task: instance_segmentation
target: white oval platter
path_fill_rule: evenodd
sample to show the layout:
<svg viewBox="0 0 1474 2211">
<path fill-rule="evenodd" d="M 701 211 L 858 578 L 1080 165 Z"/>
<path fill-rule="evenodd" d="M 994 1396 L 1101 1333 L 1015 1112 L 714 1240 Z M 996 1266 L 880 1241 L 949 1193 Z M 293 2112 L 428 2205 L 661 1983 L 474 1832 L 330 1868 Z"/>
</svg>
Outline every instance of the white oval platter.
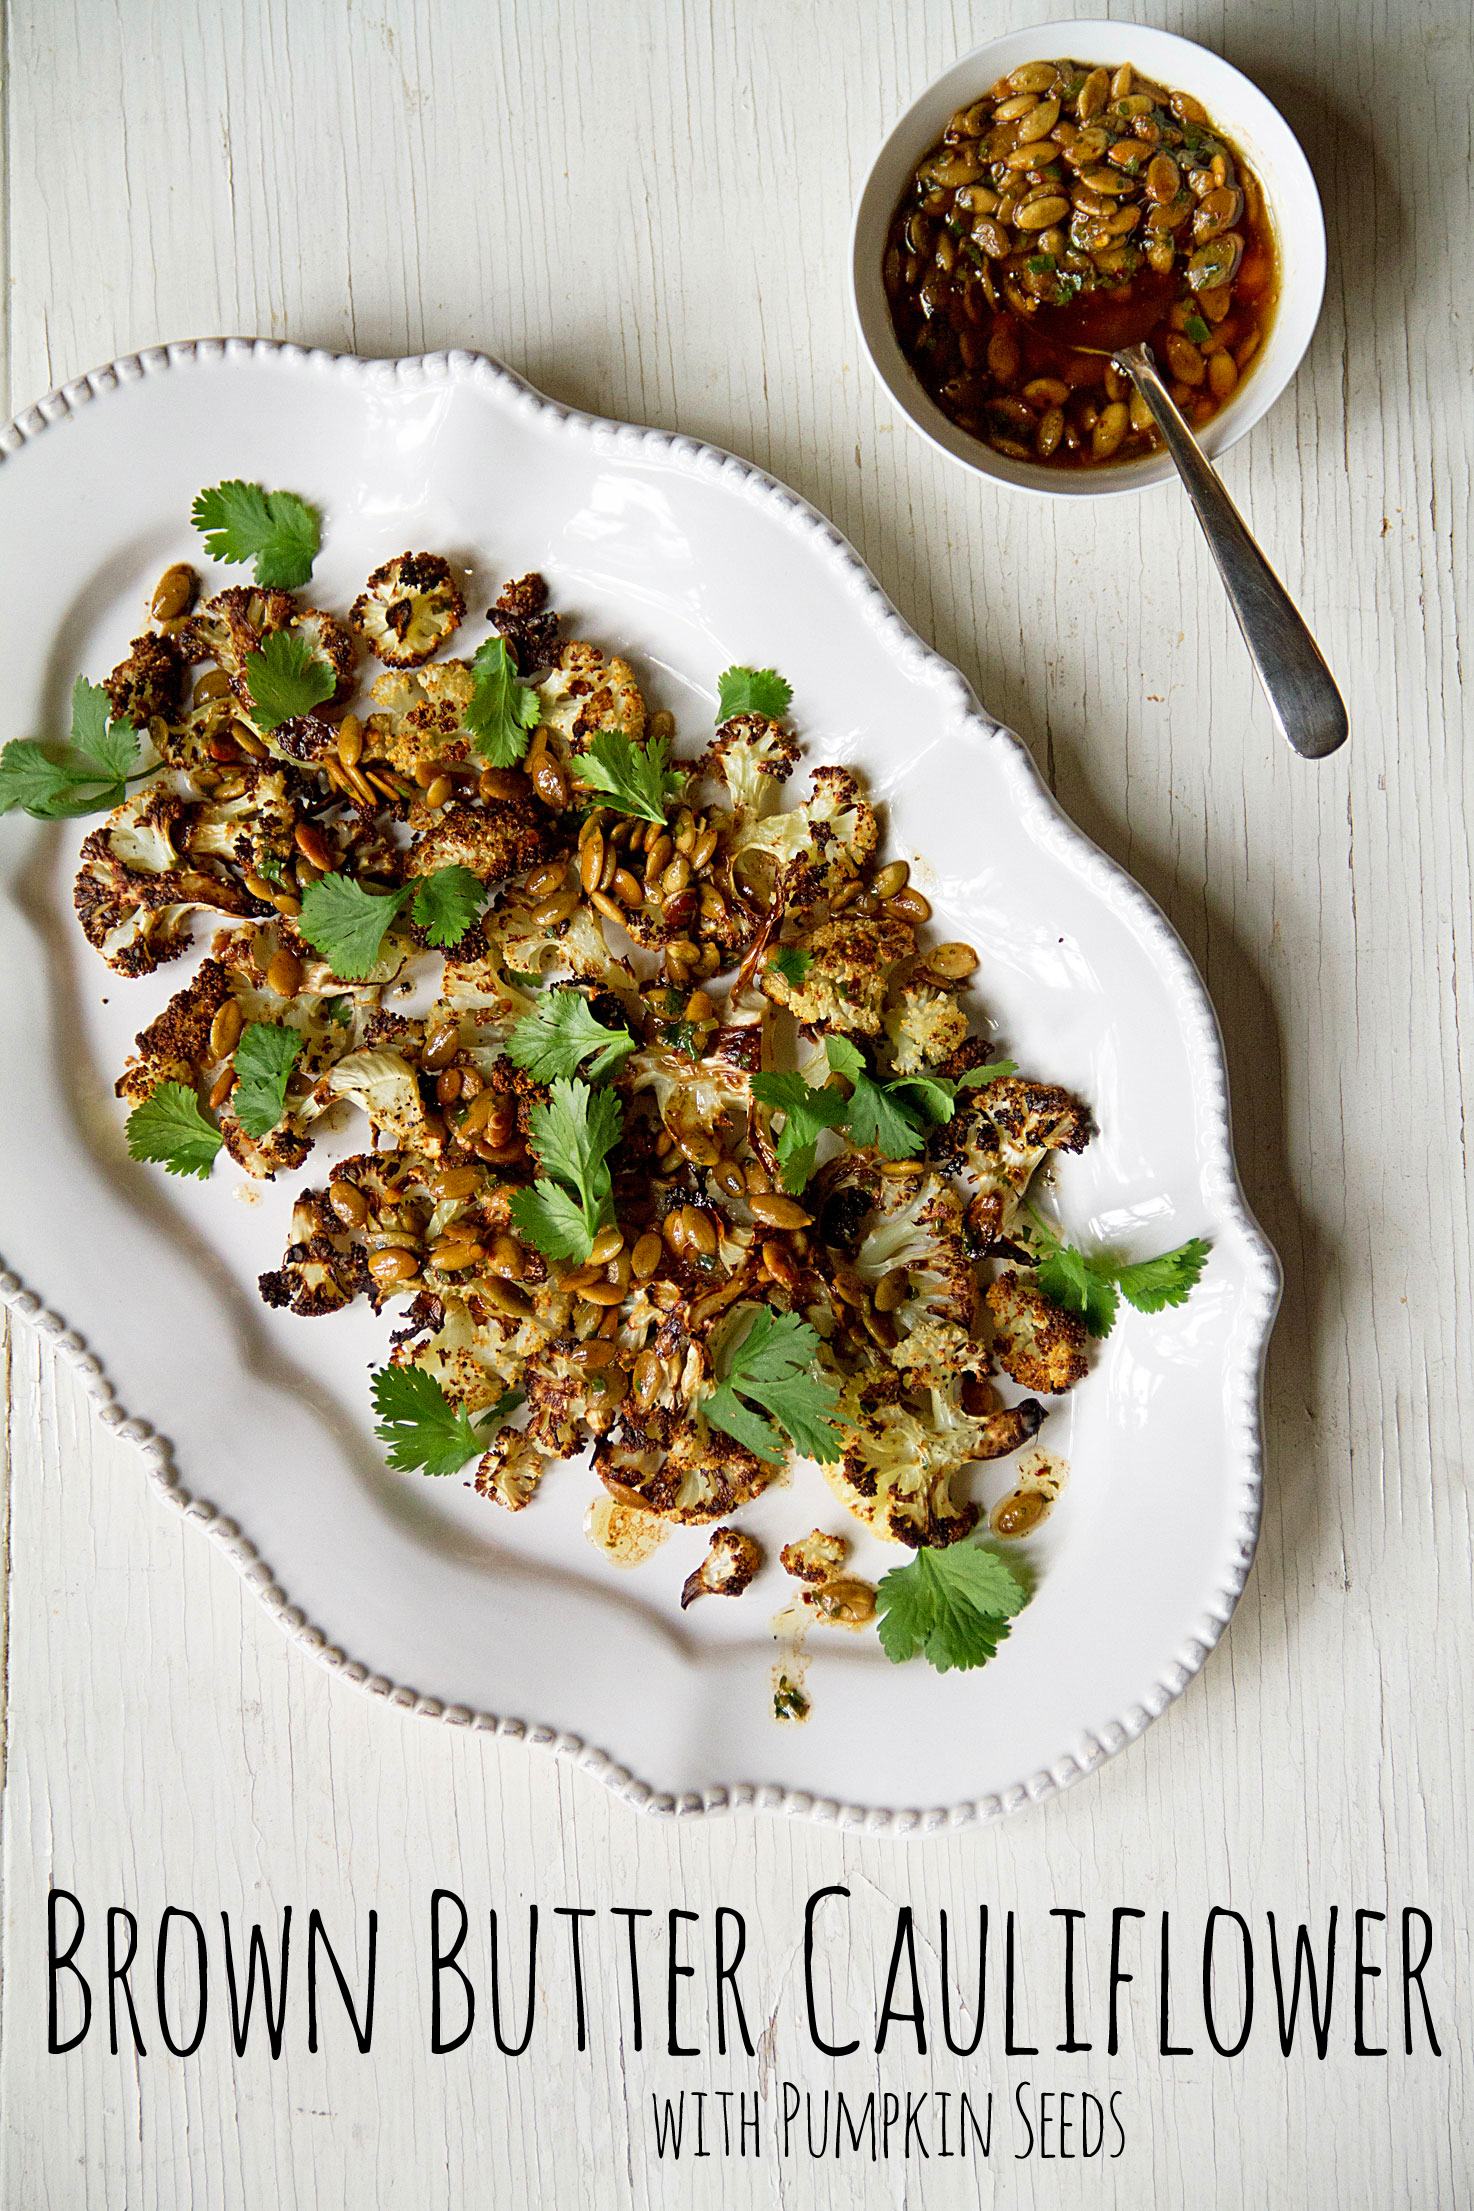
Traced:
<svg viewBox="0 0 1474 2211">
<path fill-rule="evenodd" d="M 248 1203 L 227 1160 L 202 1187 L 129 1162 L 112 1083 L 133 1034 L 183 979 L 178 965 L 136 984 L 109 975 L 79 935 L 68 893 L 81 824 L 0 826 L 0 1259 L 7 1302 L 51 1328 L 171 1498 L 219 1537 L 287 1630 L 345 1676 L 414 1711 L 552 1746 L 640 1806 L 683 1814 L 750 1805 L 901 1833 L 997 1815 L 1067 1785 L 1137 1734 L 1180 1692 L 1225 1627 L 1251 1561 L 1260 1505 L 1259 1392 L 1279 1273 L 1236 1181 L 1216 1020 L 1189 957 L 1153 903 L 1063 818 L 1018 741 L 983 715 L 963 679 L 912 634 L 843 539 L 797 496 L 750 466 L 692 440 L 575 415 L 468 352 L 376 363 L 251 340 L 180 343 L 119 362 L 53 394 L 0 437 L 0 547 L 12 585 L 0 601 L 5 688 L 0 739 L 62 728 L 75 675 L 101 677 L 143 625 L 148 590 L 168 562 L 201 555 L 187 516 L 199 488 L 232 475 L 300 491 L 327 517 L 311 598 L 341 612 L 372 565 L 410 545 L 444 551 L 468 570 L 475 614 L 509 575 L 543 570 L 566 628 L 627 654 L 693 749 L 710 726 L 717 673 L 734 661 L 783 669 L 808 759 L 852 762 L 887 809 L 891 850 L 912 858 L 943 933 L 978 945 L 980 1002 L 1020 1065 L 1089 1099 L 1102 1133 L 1057 1179 L 1066 1229 L 1142 1256 L 1203 1233 L 1213 1257 L 1189 1304 L 1150 1319 L 1129 1311 L 1039 1438 L 1073 1470 L 1061 1504 L 1028 1548 L 1038 1592 L 991 1666 L 964 1676 L 889 1664 L 871 1636 L 811 1635 L 806 1725 L 771 1719 L 772 1618 L 789 1588 L 774 1564 L 744 1601 L 678 1608 L 679 1584 L 705 1548 L 701 1531 L 679 1531 L 642 1568 L 622 1573 L 583 1539 L 587 1469 L 558 1469 L 527 1513 L 506 1516 L 458 1483 L 389 1475 L 372 1440 L 365 1367 L 383 1356 L 387 1325 L 358 1310 L 310 1324 L 260 1306 L 254 1277 L 279 1262 L 291 1193 L 280 1183 Z M 842 1518 L 816 1470 L 804 1468 L 749 1515 L 769 1544 Z M 1011 1485 L 1008 1462 L 977 1477 L 985 1506 Z M 855 1563 L 873 1574 L 901 1555 L 870 1542 Z"/>
</svg>

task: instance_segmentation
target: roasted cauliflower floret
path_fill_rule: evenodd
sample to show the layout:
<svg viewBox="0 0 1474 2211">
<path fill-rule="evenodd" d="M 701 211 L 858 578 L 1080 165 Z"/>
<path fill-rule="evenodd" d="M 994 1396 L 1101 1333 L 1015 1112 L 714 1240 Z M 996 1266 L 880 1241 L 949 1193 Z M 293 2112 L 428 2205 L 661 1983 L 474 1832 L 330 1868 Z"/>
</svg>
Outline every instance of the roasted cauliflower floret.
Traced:
<svg viewBox="0 0 1474 2211">
<path fill-rule="evenodd" d="M 623 659 L 607 660 L 597 646 L 574 640 L 562 645 L 556 668 L 537 686 L 542 720 L 570 755 L 585 752 L 593 735 L 600 729 L 613 729 L 641 746 L 646 742 L 646 706 L 632 670 Z"/>
<path fill-rule="evenodd" d="M 805 1584 L 817 1587 L 835 1577 L 848 1555 L 850 1547 L 845 1537 L 831 1535 L 815 1528 L 808 1536 L 783 1545 L 780 1560 L 785 1572 Z"/>
<path fill-rule="evenodd" d="M 427 875 L 450 864 L 465 867 L 491 887 L 533 867 L 552 853 L 556 840 L 552 817 L 545 808 L 523 807 L 495 797 L 478 808 L 454 803 L 436 814 L 417 808 L 411 817 L 412 840 L 406 862 L 408 875 Z"/>
<path fill-rule="evenodd" d="M 299 794 L 294 771 L 284 765 L 267 767 L 251 764 L 232 772 L 213 795 L 190 810 L 183 840 L 189 855 L 232 862 L 244 874 L 252 873 L 276 883 L 296 856 L 295 835 L 298 819 Z"/>
<path fill-rule="evenodd" d="M 1079 1100 L 1060 1087 L 1007 1076 L 979 1090 L 959 1093 L 954 1118 L 935 1133 L 930 1147 L 936 1160 L 960 1176 L 973 1195 L 971 1214 L 976 1228 L 987 1238 L 1008 1235 L 1026 1190 L 1048 1151 L 1078 1152 L 1086 1146 L 1092 1133 L 1089 1114 Z"/>
<path fill-rule="evenodd" d="M 702 780 L 716 783 L 723 791 L 738 832 L 768 818 L 780 810 L 785 785 L 799 760 L 798 743 L 776 722 L 756 713 L 736 715 L 723 724 L 694 773 Z"/>
<path fill-rule="evenodd" d="M 855 1276 L 874 1294 L 881 1283 L 902 1276 L 901 1293 L 888 1310 L 897 1338 L 890 1360 L 913 1384 L 940 1382 L 978 1364 L 985 1356 L 973 1333 L 977 1312 L 977 1281 L 967 1247 L 964 1217 L 955 1193 L 943 1179 L 918 1162 L 888 1162 L 885 1172 L 868 1177 L 873 1208 L 862 1220 L 852 1259 Z M 841 1161 L 829 1187 L 844 1177 L 849 1161 Z"/>
<path fill-rule="evenodd" d="M 683 1610 L 702 1595 L 737 1597 L 750 1585 L 763 1564 L 762 1548 L 752 1536 L 734 1527 L 720 1527 L 713 1531 L 706 1556 L 683 1584 L 680 1602 Z"/>
<path fill-rule="evenodd" d="M 351 1100 L 366 1113 L 377 1139 L 381 1137 L 396 1151 L 442 1151 L 444 1139 L 433 1136 L 416 1071 L 401 1052 L 380 1044 L 348 1054 L 334 1066 L 328 1079 L 333 1095 Z"/>
<path fill-rule="evenodd" d="M 231 975 L 218 958 L 206 958 L 192 979 L 135 1038 L 135 1048 L 115 1086 L 115 1094 L 133 1106 L 142 1103 L 160 1082 L 173 1081 L 189 1087 L 199 1086 L 204 1068 L 211 1063 L 210 1032 L 217 1012 L 231 995 Z"/>
<path fill-rule="evenodd" d="M 128 656 L 104 679 L 113 717 L 142 729 L 156 716 L 170 721 L 179 715 L 188 660 L 184 651 L 171 635 L 150 632 L 132 640 Z"/>
<path fill-rule="evenodd" d="M 1001 1365 L 1021 1386 L 1051 1394 L 1063 1393 L 1083 1378 L 1087 1371 L 1086 1334 L 1082 1318 L 1055 1305 L 1037 1286 L 1012 1270 L 1007 1270 L 987 1289 L 986 1302 L 993 1324 L 995 1352 Z"/>
<path fill-rule="evenodd" d="M 790 812 L 769 812 L 757 819 L 738 817 L 728 835 L 727 849 L 735 880 L 745 883 L 766 863 L 774 877 L 775 893 L 789 910 L 800 912 L 860 874 L 877 847 L 877 819 L 850 772 L 837 766 L 815 770 L 809 798 Z"/>
<path fill-rule="evenodd" d="M 904 983 L 885 1007 L 883 1021 L 892 1056 L 892 1069 L 897 1076 L 908 1076 L 936 1069 L 961 1047 L 967 1036 L 967 1019 L 953 992 L 922 981 Z"/>
<path fill-rule="evenodd" d="M 534 572 L 506 583 L 486 617 L 507 642 L 520 674 L 525 678 L 540 669 L 552 667 L 558 656 L 558 616 L 547 608 L 548 587 L 541 574 Z"/>
<path fill-rule="evenodd" d="M 840 1462 L 822 1468 L 837 1497 L 882 1539 L 918 1548 L 944 1546 L 970 1534 L 981 1516 L 978 1504 L 952 1496 L 952 1483 L 974 1455 L 953 1436 L 943 1436 L 904 1403 L 896 1375 L 873 1371 L 845 1381 L 837 1419 L 851 1437 Z"/>
<path fill-rule="evenodd" d="M 585 905 L 576 906 L 566 921 L 550 924 L 535 922 L 532 913 L 539 902 L 524 891 L 512 891 L 495 911 L 483 917 L 482 927 L 488 950 L 499 966 L 516 974 L 533 975 L 543 981 L 566 975 L 627 996 L 634 988 L 630 966 L 610 952 L 597 916 Z"/>
<path fill-rule="evenodd" d="M 452 768 L 476 765 L 470 734 L 464 726 L 464 716 L 474 697 L 475 675 L 469 661 L 448 658 L 416 669 L 390 669 L 376 679 L 370 691 L 373 708 L 364 723 L 366 755 L 387 761 L 402 774 L 411 776 L 419 763 L 429 758 Z"/>
<path fill-rule="evenodd" d="M 245 916 L 252 906 L 244 891 L 224 875 L 191 864 L 179 849 L 191 819 L 190 804 L 157 781 L 130 795 L 82 844 L 72 899 L 85 935 L 113 970 L 131 977 L 147 973 L 184 952 L 190 944 L 188 925 L 191 914 L 204 909 Z"/>
<path fill-rule="evenodd" d="M 765 967 L 760 975 L 761 989 L 772 1002 L 789 1010 L 802 1023 L 875 1037 L 882 1028 L 882 1012 L 892 969 L 914 950 L 914 935 L 906 923 L 882 914 L 871 918 L 843 916 L 818 925 L 801 943 L 812 962 L 801 983 L 794 985 L 777 968 Z"/>
<path fill-rule="evenodd" d="M 384 665 L 401 669 L 419 667 L 448 642 L 465 616 L 465 598 L 455 583 L 448 563 L 439 554 L 406 552 L 376 568 L 350 610 L 349 621 Z"/>
<path fill-rule="evenodd" d="M 257 1289 L 264 1303 L 273 1308 L 286 1309 L 301 1317 L 322 1317 L 344 1309 L 361 1292 L 374 1287 L 365 1267 L 365 1247 L 347 1240 L 344 1223 L 322 1191 L 300 1191 L 293 1205 L 289 1240 L 280 1269 L 260 1274 Z"/>
<path fill-rule="evenodd" d="M 630 1097 L 652 1092 L 660 1119 L 676 1140 L 685 1157 L 699 1165 L 714 1166 L 724 1150 L 731 1149 L 732 1130 L 722 1125 L 729 1120 L 739 1129 L 745 1127 L 752 1106 L 751 1069 L 744 1058 L 730 1049 L 727 1040 L 741 1039 L 748 1031 L 718 1031 L 711 1050 L 701 1058 L 663 1045 L 649 1045 L 629 1056 L 617 1072 L 617 1086 Z"/>
<path fill-rule="evenodd" d="M 594 1468 L 610 1493 L 625 1502 L 637 1502 L 666 1519 L 691 1526 L 725 1518 L 767 1487 L 777 1471 L 722 1431 L 709 1428 L 690 1414 L 647 1415 L 648 1430 L 637 1429 L 625 1417 L 595 1447 Z"/>
</svg>

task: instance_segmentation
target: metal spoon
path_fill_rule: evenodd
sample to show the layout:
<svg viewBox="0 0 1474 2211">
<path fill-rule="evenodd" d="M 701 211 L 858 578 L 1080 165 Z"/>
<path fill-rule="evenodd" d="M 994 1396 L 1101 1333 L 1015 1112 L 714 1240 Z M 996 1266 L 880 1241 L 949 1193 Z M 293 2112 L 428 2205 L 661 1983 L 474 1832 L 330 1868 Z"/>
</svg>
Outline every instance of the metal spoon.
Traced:
<svg viewBox="0 0 1474 2211">
<path fill-rule="evenodd" d="M 1250 532 L 1163 381 L 1145 336 L 1160 320 L 1170 301 L 1171 285 L 1145 273 L 1127 291 L 1087 291 L 1058 306 L 1041 302 L 1031 314 L 1015 314 L 1022 325 L 1076 351 L 1103 354 L 1129 379 L 1150 412 L 1182 480 L 1213 555 L 1278 730 L 1302 757 L 1320 759 L 1337 750 L 1349 734 L 1346 710 L 1334 680 L 1305 623 Z"/>
</svg>

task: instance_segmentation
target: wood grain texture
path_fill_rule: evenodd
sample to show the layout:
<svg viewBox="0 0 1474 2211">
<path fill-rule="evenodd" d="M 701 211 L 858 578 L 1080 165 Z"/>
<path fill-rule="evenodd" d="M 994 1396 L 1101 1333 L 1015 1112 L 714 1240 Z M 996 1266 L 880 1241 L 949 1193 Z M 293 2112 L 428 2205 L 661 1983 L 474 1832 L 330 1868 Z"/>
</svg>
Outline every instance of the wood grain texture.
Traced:
<svg viewBox="0 0 1474 2211">
<path fill-rule="evenodd" d="M 460 344 L 491 350 L 561 400 L 710 438 L 773 469 L 837 521 L 905 614 L 1024 736 L 1070 813 L 1163 904 L 1207 976 L 1226 1033 L 1243 1177 L 1288 1278 L 1268 1373 L 1268 1500 L 1259 1562 L 1227 1643 L 1167 1719 L 1093 1781 L 1004 1827 L 907 1846 L 767 1822 L 653 1823 L 546 1757 L 402 1717 L 328 1678 L 282 1640 L 215 1550 L 148 1495 L 130 1451 L 98 1427 L 73 1377 L 23 1328 L 11 1338 L 0 2057 L 0 2203 L 30 2207 L 523 2203 L 633 2207 L 1174 2203 L 1369 2207 L 1461 2201 L 1471 2165 L 1464 1933 L 1468 1923 L 1470 1230 L 1462 1051 L 1470 1016 L 1469 737 L 1460 704 L 1472 447 L 1463 266 L 1470 221 L 1468 11 L 1453 0 L 1190 0 L 1132 11 L 1212 44 L 1259 80 L 1303 137 L 1327 202 L 1332 274 L 1320 330 L 1297 382 L 1224 470 L 1344 683 L 1353 743 L 1318 771 L 1278 750 L 1205 551 L 1175 490 L 1092 509 L 1012 498 L 965 478 L 894 420 L 856 354 L 841 285 L 851 199 L 882 131 L 931 74 L 999 26 L 993 10 L 927 0 L 862 13 L 831 0 L 351 4 L 346 0 L 10 0 L 6 44 L 10 389 L 16 405 L 108 356 L 172 337 L 241 330 L 382 355 Z M 930 1975 L 938 1909 L 1015 1908 L 1042 1976 L 1062 1907 L 1163 1906 L 1189 1931 L 1215 1903 L 1262 1917 L 1424 1905 L 1436 1921 L 1441 2058 L 1359 2059 L 1339 2029 L 1324 2064 L 1259 2028 L 1242 2060 L 1158 2057 L 1146 2004 L 1119 2057 L 1056 2055 L 1057 2020 L 1032 2020 L 1043 2057 L 1008 2060 L 993 2016 L 976 2059 L 820 2060 L 802 2046 L 802 1900 L 829 1881 L 851 1886 L 857 1940 L 833 1990 L 842 2012 L 872 2016 L 896 1904 L 913 1903 Z M 89 1901 L 250 1919 L 316 1903 L 342 1942 L 375 1904 L 385 1919 L 381 2026 L 366 2060 L 337 2032 L 311 2057 L 294 2010 L 284 2060 L 235 2055 L 217 2017 L 197 2057 L 45 2055 L 44 1896 L 53 1879 Z M 762 2085 L 770 2125 L 781 2084 L 1008 2089 L 1025 2075 L 1048 2087 L 1122 2087 L 1129 2146 L 1114 2165 L 828 2160 L 658 2161 L 648 2131 L 652 2089 Z M 482 2027 L 460 2054 L 428 2058 L 425 1980 L 410 1963 L 436 1881 L 483 1908 L 587 1904 L 605 1915 L 591 1961 L 592 2046 L 576 2051 L 565 1972 L 552 1978 L 528 2059 L 500 2059 Z M 757 2062 L 678 2061 L 630 2049 L 611 1906 L 712 1909 L 747 1911 L 764 2014 Z M 647 2007 L 664 2026 L 653 1946 Z"/>
</svg>

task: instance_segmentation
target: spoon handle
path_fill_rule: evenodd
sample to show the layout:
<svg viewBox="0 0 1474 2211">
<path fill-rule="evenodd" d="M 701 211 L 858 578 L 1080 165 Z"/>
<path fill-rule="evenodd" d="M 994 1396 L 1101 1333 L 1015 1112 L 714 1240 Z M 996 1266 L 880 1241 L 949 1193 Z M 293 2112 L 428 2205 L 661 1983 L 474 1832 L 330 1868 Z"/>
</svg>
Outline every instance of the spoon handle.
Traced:
<svg viewBox="0 0 1474 2211">
<path fill-rule="evenodd" d="M 1115 357 L 1116 366 L 1131 379 L 1159 429 L 1204 531 L 1278 729 L 1298 755 L 1317 760 L 1335 751 L 1349 734 L 1346 710 L 1334 680 L 1305 623 L 1273 571 L 1167 389 L 1148 345 L 1138 344 L 1122 349 Z"/>
</svg>

